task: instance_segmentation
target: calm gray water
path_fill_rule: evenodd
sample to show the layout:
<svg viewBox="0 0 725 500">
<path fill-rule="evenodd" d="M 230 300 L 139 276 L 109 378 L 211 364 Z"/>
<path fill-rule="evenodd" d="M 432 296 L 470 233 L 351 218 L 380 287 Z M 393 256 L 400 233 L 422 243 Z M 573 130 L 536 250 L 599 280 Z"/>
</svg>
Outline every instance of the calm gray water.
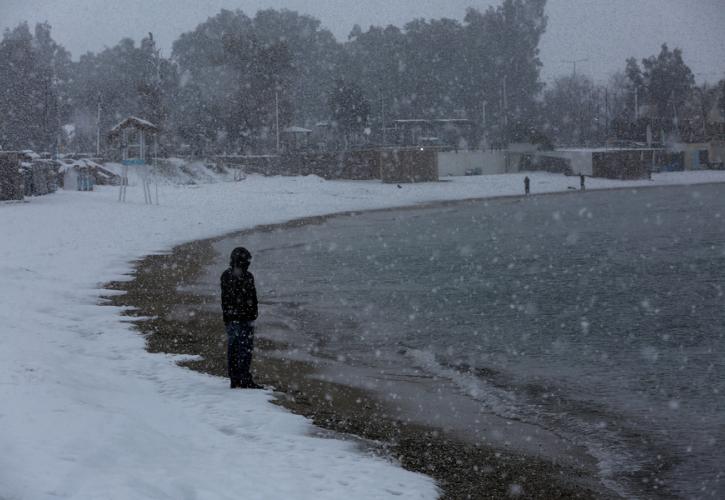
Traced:
<svg viewBox="0 0 725 500">
<path fill-rule="evenodd" d="M 657 496 L 663 491 L 690 498 L 725 498 L 725 187 L 724 185 L 583 193 L 462 204 L 440 208 L 370 213 L 332 218 L 323 224 L 254 235 L 243 242 L 256 254 L 253 267 L 268 313 L 303 331 L 299 346 L 316 356 L 351 366 L 379 367 L 383 379 L 391 364 L 434 380 L 446 379 L 462 394 L 487 412 L 539 425 L 582 445 L 598 460 L 601 472 L 630 495 Z M 240 241 L 225 241 L 218 246 L 222 254 Z"/>
</svg>

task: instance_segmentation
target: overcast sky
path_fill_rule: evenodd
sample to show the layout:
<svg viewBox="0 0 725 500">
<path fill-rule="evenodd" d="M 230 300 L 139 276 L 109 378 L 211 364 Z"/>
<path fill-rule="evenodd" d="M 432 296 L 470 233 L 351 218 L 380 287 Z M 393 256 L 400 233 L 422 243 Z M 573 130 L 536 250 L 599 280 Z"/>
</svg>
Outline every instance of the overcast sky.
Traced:
<svg viewBox="0 0 725 500">
<path fill-rule="evenodd" d="M 250 16 L 262 8 L 287 8 L 312 15 L 317 18 L 340 39 L 345 39 L 355 23 L 366 29 L 369 25 L 394 24 L 399 26 L 416 17 L 431 18 L 449 17 L 461 20 L 468 6 L 483 9 L 500 1 L 477 0 L 0 0 L 0 29 L 11 27 L 24 20 L 31 22 L 48 21 L 53 27 L 53 37 L 72 52 L 74 60 L 87 51 L 97 51 L 128 36 L 138 40 L 148 32 L 153 32 L 165 54 L 169 54 L 173 41 L 183 32 L 190 30 L 223 8 L 241 9 Z M 641 58 L 657 53 L 662 42 L 683 49 L 685 58 L 699 81 L 716 81 L 725 77 L 725 0 L 548 0 L 549 25 L 540 47 L 544 69 L 542 75 L 545 80 L 572 70 L 571 66 L 562 60 L 589 59 L 578 64 L 577 71 L 588 75 L 600 82 L 606 81 L 610 74 L 623 68 L 625 59 L 630 56 Z"/>
</svg>

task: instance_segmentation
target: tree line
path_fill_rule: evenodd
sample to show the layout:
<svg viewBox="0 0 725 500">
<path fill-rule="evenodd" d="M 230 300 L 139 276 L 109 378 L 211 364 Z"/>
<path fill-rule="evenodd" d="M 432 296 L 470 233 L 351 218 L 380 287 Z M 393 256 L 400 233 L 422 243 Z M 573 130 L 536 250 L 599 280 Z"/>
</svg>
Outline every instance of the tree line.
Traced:
<svg viewBox="0 0 725 500">
<path fill-rule="evenodd" d="M 725 116 L 725 79 L 714 85 L 704 83 L 696 86 L 694 75 L 685 62 L 680 48 L 671 49 L 663 43 L 659 53 L 638 61 L 634 58 L 627 59 L 622 70 L 613 75 L 607 84 L 595 84 L 587 75 L 575 74 L 559 77 L 544 90 L 542 104 L 543 130 L 560 145 L 600 145 L 613 138 L 626 142 L 644 142 L 661 143 L 669 140 L 704 141 L 713 137 L 723 138 L 725 131 L 722 123 Z"/>
<path fill-rule="evenodd" d="M 66 49 L 53 41 L 49 24 L 37 24 L 32 32 L 26 22 L 4 33 L 0 48 L 0 146 L 4 149 L 95 151 L 98 129 L 102 140 L 113 125 L 131 114 L 158 124 L 164 132 L 162 145 L 168 153 L 185 150 L 198 155 L 214 152 L 264 152 L 274 150 L 276 126 L 298 125 L 312 127 L 319 122 L 328 122 L 342 135 L 371 132 L 369 140 L 381 142 L 380 131 L 394 119 L 466 117 L 475 124 L 477 137 L 486 136 L 491 143 L 547 138 L 559 144 L 597 142 L 612 131 L 602 127 L 602 92 L 584 76 L 563 77 L 547 87 L 540 79 L 539 42 L 546 28 L 545 0 L 503 0 L 502 4 L 484 11 L 469 8 L 462 21 L 447 19 L 416 19 L 401 27 L 353 27 L 347 40 L 339 41 L 313 17 L 287 10 L 262 10 L 252 17 L 239 10 L 223 10 L 175 40 L 171 54 L 161 53 L 151 32 L 138 43 L 128 38 L 97 53 L 87 52 L 74 62 Z M 641 118 L 629 116 L 635 91 L 643 112 L 666 114 L 675 108 L 684 114 L 694 92 L 694 81 L 679 52 L 663 46 L 663 53 L 639 64 L 631 59 L 617 81 L 621 91 L 606 98 L 606 121 L 628 123 Z M 725 84 L 706 91 L 707 98 L 724 100 Z"/>
</svg>

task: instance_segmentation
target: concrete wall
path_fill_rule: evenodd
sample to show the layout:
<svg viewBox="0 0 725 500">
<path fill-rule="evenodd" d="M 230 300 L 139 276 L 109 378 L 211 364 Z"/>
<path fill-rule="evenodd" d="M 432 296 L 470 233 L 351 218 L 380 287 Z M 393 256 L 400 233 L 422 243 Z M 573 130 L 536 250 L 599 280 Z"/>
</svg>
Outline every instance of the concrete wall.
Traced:
<svg viewBox="0 0 725 500">
<path fill-rule="evenodd" d="M 589 176 L 593 175 L 592 151 L 584 150 L 562 150 L 556 151 L 547 151 L 538 153 L 538 156 L 543 157 L 557 158 L 561 159 L 568 160 L 571 166 L 571 173 L 574 175 L 585 175 Z"/>
<path fill-rule="evenodd" d="M 449 151 L 445 152 L 438 152 L 438 172 L 439 176 L 465 176 L 467 171 L 479 169 L 481 174 L 497 174 L 506 173 L 506 153 L 503 151 L 460 151 L 458 152 Z"/>
</svg>

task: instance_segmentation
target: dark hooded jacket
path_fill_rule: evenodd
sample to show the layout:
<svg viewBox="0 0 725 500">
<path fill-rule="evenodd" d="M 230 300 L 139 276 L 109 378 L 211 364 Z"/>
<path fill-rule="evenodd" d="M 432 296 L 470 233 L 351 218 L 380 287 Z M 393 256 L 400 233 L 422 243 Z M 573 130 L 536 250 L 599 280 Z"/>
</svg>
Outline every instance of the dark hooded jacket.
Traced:
<svg viewBox="0 0 725 500">
<path fill-rule="evenodd" d="M 254 277 L 248 270 L 251 259 L 250 253 L 241 247 L 232 252 L 230 266 L 221 276 L 221 296 L 223 317 L 224 323 L 254 321 L 258 316 L 258 305 Z M 234 268 L 240 269 L 242 274 L 235 275 Z"/>
</svg>

